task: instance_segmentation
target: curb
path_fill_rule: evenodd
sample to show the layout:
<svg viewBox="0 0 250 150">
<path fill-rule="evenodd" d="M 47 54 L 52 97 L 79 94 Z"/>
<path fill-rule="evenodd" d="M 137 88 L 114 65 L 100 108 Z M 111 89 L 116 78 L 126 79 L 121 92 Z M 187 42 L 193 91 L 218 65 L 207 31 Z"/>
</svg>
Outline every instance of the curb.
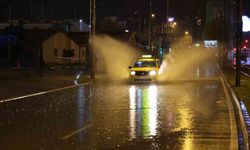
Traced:
<svg viewBox="0 0 250 150">
<path fill-rule="evenodd" d="M 225 76 L 223 72 L 222 73 L 222 77 L 223 81 L 225 84 L 232 100 L 233 100 L 232 102 L 235 107 L 234 106 L 235 112 L 235 116 L 236 114 L 239 118 L 237 122 L 239 123 L 239 125 L 242 135 L 243 140 L 243 144 L 244 150 L 249 150 L 249 140 L 248 133 L 245 121 L 241 107 L 240 102 L 233 88 L 228 81 L 227 81 Z"/>
</svg>

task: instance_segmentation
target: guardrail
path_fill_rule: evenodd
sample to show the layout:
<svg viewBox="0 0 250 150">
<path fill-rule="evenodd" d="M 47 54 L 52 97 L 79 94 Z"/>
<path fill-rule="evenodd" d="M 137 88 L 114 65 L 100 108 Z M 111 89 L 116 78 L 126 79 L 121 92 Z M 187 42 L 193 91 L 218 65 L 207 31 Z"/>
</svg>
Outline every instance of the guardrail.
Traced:
<svg viewBox="0 0 250 150">
<path fill-rule="evenodd" d="M 248 77 L 250 77 L 250 74 L 245 71 L 241 70 L 241 73 Z M 241 66 L 241 68 L 244 68 L 249 69 L 249 73 L 250 72 L 250 68 L 245 66 Z M 234 66 L 230 66 L 235 70 L 236 68 Z"/>
</svg>

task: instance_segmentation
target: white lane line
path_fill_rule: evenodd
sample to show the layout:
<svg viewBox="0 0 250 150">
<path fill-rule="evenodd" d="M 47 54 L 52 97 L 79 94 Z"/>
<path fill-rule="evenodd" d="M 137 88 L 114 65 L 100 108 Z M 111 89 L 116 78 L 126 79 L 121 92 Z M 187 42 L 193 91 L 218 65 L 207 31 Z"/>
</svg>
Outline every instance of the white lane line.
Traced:
<svg viewBox="0 0 250 150">
<path fill-rule="evenodd" d="M 236 125 L 236 121 L 235 114 L 231 98 L 224 82 L 223 78 L 221 76 L 221 82 L 223 86 L 224 92 L 226 96 L 229 112 L 230 119 L 231 135 L 231 140 L 230 145 L 231 149 L 238 149 L 238 138 Z"/>
<path fill-rule="evenodd" d="M 52 90 L 40 92 L 32 94 L 21 96 L 13 98 L 4 99 L 0 100 L 0 103 L 4 103 L 18 100 L 27 98 L 32 97 L 33 97 L 45 94 L 56 92 L 65 90 L 81 86 L 82 85 L 88 85 L 91 83 L 89 82 L 85 83 L 83 83 L 78 85 L 74 85 L 65 87 Z"/>
<path fill-rule="evenodd" d="M 91 125 L 93 124 L 88 124 L 83 127 L 65 136 L 61 138 L 58 139 L 64 140 L 68 139 L 73 136 L 93 126 Z"/>
</svg>

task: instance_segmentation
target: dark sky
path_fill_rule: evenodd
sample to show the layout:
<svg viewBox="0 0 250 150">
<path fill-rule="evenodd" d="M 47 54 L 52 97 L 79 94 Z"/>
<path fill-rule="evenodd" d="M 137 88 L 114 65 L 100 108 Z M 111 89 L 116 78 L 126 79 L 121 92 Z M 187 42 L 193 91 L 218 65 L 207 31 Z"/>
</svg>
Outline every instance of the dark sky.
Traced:
<svg viewBox="0 0 250 150">
<path fill-rule="evenodd" d="M 33 1 L 33 17 L 37 17 L 39 16 L 47 18 L 74 18 L 74 16 L 78 18 L 82 18 L 87 22 L 89 15 L 89 0 L 0 0 L 0 4 L 4 2 L 8 2 L 12 1 L 12 18 L 25 18 L 29 19 L 31 15 L 31 9 L 30 1 Z M 141 12 L 143 15 L 149 11 L 149 0 L 97 0 L 97 14 L 100 18 L 100 16 L 114 15 L 125 16 L 133 15 L 134 11 Z M 183 18 L 186 16 L 191 16 L 200 12 L 201 14 L 205 9 L 205 4 L 207 0 L 170 0 L 170 11 L 171 15 L 179 18 Z M 166 16 L 166 10 L 167 0 L 152 0 L 152 9 L 156 14 L 156 15 L 161 17 L 161 18 Z M 1 7 L 0 12 L 2 9 L 1 20 L 8 17 L 8 11 L 7 7 Z M 44 7 L 45 13 L 42 13 L 43 7 L 42 9 L 41 5 L 43 1 L 45 3 Z M 74 6 L 76 11 L 74 12 Z"/>
</svg>

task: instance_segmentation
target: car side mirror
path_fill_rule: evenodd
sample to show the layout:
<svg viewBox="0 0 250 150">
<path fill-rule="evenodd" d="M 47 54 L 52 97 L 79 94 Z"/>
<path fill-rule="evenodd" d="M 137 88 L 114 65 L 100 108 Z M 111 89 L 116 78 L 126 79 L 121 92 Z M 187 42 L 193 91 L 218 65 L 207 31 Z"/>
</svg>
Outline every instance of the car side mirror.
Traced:
<svg viewBox="0 0 250 150">
<path fill-rule="evenodd" d="M 131 69 L 133 67 L 130 66 L 127 68 Z"/>
</svg>

